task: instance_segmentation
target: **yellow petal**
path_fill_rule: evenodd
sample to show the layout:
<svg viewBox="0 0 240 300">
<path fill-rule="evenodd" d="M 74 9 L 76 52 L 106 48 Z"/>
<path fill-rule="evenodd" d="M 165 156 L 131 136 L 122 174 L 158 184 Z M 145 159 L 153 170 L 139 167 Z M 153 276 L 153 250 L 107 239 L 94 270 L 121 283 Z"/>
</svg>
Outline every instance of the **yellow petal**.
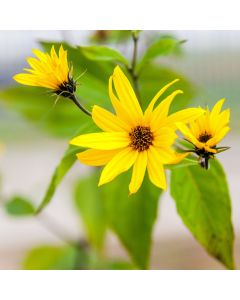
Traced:
<svg viewBox="0 0 240 300">
<path fill-rule="evenodd" d="M 122 120 L 127 124 L 129 124 L 129 126 L 133 126 L 137 125 L 137 122 L 128 110 L 125 109 L 113 92 L 112 81 L 112 75 L 109 79 L 109 96 L 111 100 L 113 107 L 118 117 Z"/>
<path fill-rule="evenodd" d="M 185 157 L 189 155 L 191 153 L 179 153 L 175 152 L 175 153 L 174 157 L 175 156 L 173 160 L 168 162 L 168 164 L 177 164 L 182 161 Z"/>
<path fill-rule="evenodd" d="M 167 188 L 166 178 L 163 166 L 161 162 L 161 158 L 157 151 L 153 151 L 155 150 L 154 147 L 150 147 L 148 151 L 148 156 L 147 167 L 149 178 L 152 183 L 158 187 L 163 189 L 166 190 Z"/>
<path fill-rule="evenodd" d="M 136 160 L 138 152 L 134 151 L 130 148 L 125 148 L 125 149 L 121 151 L 113 157 L 111 161 L 105 166 L 101 174 L 101 176 L 99 182 L 99 186 L 100 186 L 111 181 L 117 176 L 122 173 L 126 171 L 133 165 Z"/>
<path fill-rule="evenodd" d="M 174 142 L 176 140 L 177 136 L 175 132 L 176 131 L 171 128 L 165 127 L 163 127 L 154 132 L 154 136 L 153 145 L 160 148 L 170 147 Z"/>
<path fill-rule="evenodd" d="M 106 164 L 122 149 L 112 150 L 101 150 L 89 149 L 87 150 L 77 154 L 77 157 L 81 163 L 91 166 L 101 166 Z"/>
<path fill-rule="evenodd" d="M 115 115 L 114 115 L 110 112 L 96 105 L 94 105 L 92 112 L 92 117 L 97 126 L 103 130 L 103 131 L 112 132 L 116 132 L 127 131 L 130 129 L 128 125 L 126 124 L 119 118 Z"/>
<path fill-rule="evenodd" d="M 136 193 L 140 187 L 143 181 L 147 165 L 147 151 L 142 151 L 144 152 L 139 152 L 136 160 L 134 164 L 133 169 L 131 181 L 129 187 L 130 194 Z"/>
<path fill-rule="evenodd" d="M 130 142 L 128 134 L 119 132 L 109 133 L 102 132 L 100 133 L 93 133 L 81 135 L 72 139 L 70 142 L 70 144 L 83 147 L 96 149 L 101 150 L 112 150 L 116 149 L 123 148 L 129 145 Z"/>
<path fill-rule="evenodd" d="M 162 120 L 166 118 L 167 118 L 170 106 L 176 95 L 184 93 L 180 90 L 176 90 L 160 103 L 154 111 L 150 117 L 151 126 L 154 128 L 158 128 L 161 121 Z"/>
<path fill-rule="evenodd" d="M 210 147 L 216 146 L 226 135 L 230 130 L 230 128 L 228 127 L 224 127 L 223 129 L 219 131 L 216 135 L 207 141 L 206 145 Z"/>
<path fill-rule="evenodd" d="M 193 121 L 205 113 L 205 112 L 206 111 L 201 108 L 187 108 L 189 109 L 184 109 L 170 115 L 166 120 L 164 124 L 166 125 L 164 126 L 175 126 L 175 123 L 178 122 L 188 123 Z"/>
<path fill-rule="evenodd" d="M 197 139 L 191 132 L 189 128 L 183 123 L 176 123 L 177 128 L 179 129 L 186 139 L 190 141 L 195 145 L 199 145 L 199 141 Z"/>
<path fill-rule="evenodd" d="M 180 80 L 178 79 L 176 79 L 166 85 L 161 89 L 159 91 L 154 97 L 151 101 L 146 110 L 144 114 L 145 119 L 148 120 L 149 120 L 150 117 L 153 110 L 155 104 L 161 95 L 171 86 L 178 81 Z"/>
<path fill-rule="evenodd" d="M 210 118 L 213 119 L 219 114 L 223 105 L 225 101 L 224 97 L 223 99 L 220 99 L 214 106 L 210 114 Z"/>
<path fill-rule="evenodd" d="M 114 70 L 113 76 L 113 80 L 116 91 L 117 94 L 120 101 L 125 109 L 130 111 L 131 115 L 133 116 L 136 121 L 141 121 L 143 116 L 142 110 L 132 87 L 128 79 L 118 65 Z"/>
</svg>

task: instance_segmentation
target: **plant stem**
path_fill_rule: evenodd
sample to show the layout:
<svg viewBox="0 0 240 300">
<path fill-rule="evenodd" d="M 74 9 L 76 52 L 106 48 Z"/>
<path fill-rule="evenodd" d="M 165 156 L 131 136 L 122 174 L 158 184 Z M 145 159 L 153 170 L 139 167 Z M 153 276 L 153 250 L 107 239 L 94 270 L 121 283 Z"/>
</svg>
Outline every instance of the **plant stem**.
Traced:
<svg viewBox="0 0 240 300">
<path fill-rule="evenodd" d="M 76 106 L 83 112 L 87 115 L 91 117 L 92 116 L 91 112 L 90 112 L 79 103 L 75 95 L 76 94 L 71 94 L 69 97 L 69 99 L 73 101 Z"/>
<path fill-rule="evenodd" d="M 138 36 L 134 33 L 132 33 L 133 45 L 133 52 L 131 64 L 128 70 L 131 76 L 133 81 L 134 89 L 136 93 L 140 106 L 142 106 L 142 104 L 139 91 L 138 80 L 138 74 L 136 74 L 136 70 L 137 54 L 138 40 Z"/>
</svg>

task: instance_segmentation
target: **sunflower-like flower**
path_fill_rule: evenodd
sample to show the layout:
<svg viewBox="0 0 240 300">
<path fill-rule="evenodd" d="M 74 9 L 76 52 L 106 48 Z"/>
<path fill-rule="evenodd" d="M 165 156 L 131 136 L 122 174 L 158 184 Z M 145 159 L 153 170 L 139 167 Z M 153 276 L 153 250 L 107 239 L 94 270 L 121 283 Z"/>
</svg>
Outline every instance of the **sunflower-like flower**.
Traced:
<svg viewBox="0 0 240 300">
<path fill-rule="evenodd" d="M 225 99 L 220 99 L 213 107 L 212 112 L 206 107 L 205 113 L 198 118 L 191 122 L 190 121 L 189 127 L 182 123 L 178 123 L 176 124 L 178 128 L 182 133 L 187 141 L 194 145 L 194 149 L 189 151 L 197 154 L 200 160 L 200 164 L 203 168 L 208 169 L 208 163 L 209 159 L 214 157 L 214 155 L 225 150 L 229 149 L 229 147 L 217 147 L 217 145 L 226 135 L 230 130 L 229 126 L 230 113 L 230 109 L 228 109 L 221 111 Z"/>
<path fill-rule="evenodd" d="M 96 105 L 92 109 L 92 117 L 97 126 L 105 132 L 87 134 L 81 135 L 71 140 L 69 144 L 88 148 L 92 148 L 77 154 L 78 159 L 84 164 L 92 166 L 100 166 L 105 165 L 100 177 L 99 186 L 112 181 L 115 177 L 133 167 L 132 177 L 129 187 L 130 194 L 137 192 L 143 181 L 146 170 L 152 183 L 165 190 L 167 186 L 164 169 L 164 164 L 175 164 L 182 160 L 187 154 L 180 154 L 175 152 L 171 147 L 177 137 L 176 132 L 175 122 L 187 122 L 196 118 L 202 114 L 202 109 L 196 108 L 191 108 L 180 111 L 168 116 L 168 111 L 171 103 L 176 95 L 182 93 L 182 90 L 177 90 L 165 98 L 154 110 L 154 106 L 158 99 L 169 87 L 179 80 L 177 79 L 171 82 L 162 88 L 152 100 L 144 113 L 141 108 L 129 81 L 118 65 L 109 80 L 109 95 L 116 115 Z M 113 90 L 113 83 L 117 94 L 116 96 Z"/>
<path fill-rule="evenodd" d="M 58 56 L 53 45 L 49 54 L 36 49 L 33 52 L 37 58 L 30 57 L 26 60 L 32 69 L 25 68 L 26 73 L 17 74 L 12 78 L 16 81 L 24 85 L 33 86 L 45 87 L 51 90 L 55 93 L 64 97 L 70 97 L 76 90 L 76 84 L 71 76 L 67 56 L 67 51 L 63 49 L 62 44 L 59 49 Z"/>
</svg>

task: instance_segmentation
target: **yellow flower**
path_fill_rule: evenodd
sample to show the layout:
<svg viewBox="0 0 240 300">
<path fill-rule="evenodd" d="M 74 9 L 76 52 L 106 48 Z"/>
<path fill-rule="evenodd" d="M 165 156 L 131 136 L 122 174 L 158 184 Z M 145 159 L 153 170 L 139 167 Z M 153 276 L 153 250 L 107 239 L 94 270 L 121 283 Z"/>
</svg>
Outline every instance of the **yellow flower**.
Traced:
<svg viewBox="0 0 240 300">
<path fill-rule="evenodd" d="M 182 90 L 177 90 L 165 98 L 154 110 L 154 106 L 158 99 L 169 87 L 179 80 L 177 79 L 171 82 L 162 88 L 152 100 L 144 113 L 141 108 L 129 81 L 118 65 L 109 80 L 109 95 L 116 114 L 114 114 L 96 105 L 93 107 L 92 116 L 93 120 L 99 128 L 103 130 L 104 132 L 81 135 L 71 140 L 70 144 L 84 147 L 91 148 L 78 154 L 77 157 L 83 163 L 92 166 L 99 166 L 106 165 L 103 170 L 100 177 L 99 186 L 111 181 L 121 173 L 126 171 L 133 166 L 132 178 L 129 187 L 130 194 L 137 192 L 143 181 L 146 170 L 152 183 L 165 190 L 167 186 L 164 169 L 164 164 L 175 164 L 182 160 L 187 154 L 177 154 L 171 147 L 177 137 L 176 132 L 175 122 L 187 122 L 197 117 L 202 113 L 202 109 L 191 108 L 180 111 L 168 116 L 168 111 L 171 103 L 176 95 L 182 93 Z M 113 84 L 114 84 L 116 95 L 113 91 Z"/>
<path fill-rule="evenodd" d="M 221 112 L 221 109 L 225 100 L 226 99 L 220 99 L 214 106 L 211 112 L 208 108 L 205 111 L 205 113 L 195 120 L 189 123 L 189 127 L 182 123 L 178 123 L 176 124 L 179 130 L 181 131 L 185 138 L 195 146 L 195 149 L 191 152 L 195 152 L 201 158 L 200 163 L 204 168 L 208 169 L 208 160 L 213 157 L 215 153 L 221 152 L 228 149 L 228 147 L 217 147 L 217 145 L 226 135 L 230 130 L 229 126 L 230 112 L 229 108 Z"/>
<path fill-rule="evenodd" d="M 67 55 L 67 51 L 60 45 L 58 56 L 55 50 L 54 46 L 52 46 L 50 54 L 41 52 L 40 50 L 33 50 L 33 52 L 37 58 L 29 57 L 27 61 L 31 68 L 31 69 L 24 68 L 24 70 L 29 73 L 24 73 L 18 74 L 13 77 L 14 80 L 24 85 L 44 87 L 53 90 L 57 94 L 67 97 L 71 94 L 76 91 L 76 85 L 71 77 L 68 62 Z"/>
</svg>

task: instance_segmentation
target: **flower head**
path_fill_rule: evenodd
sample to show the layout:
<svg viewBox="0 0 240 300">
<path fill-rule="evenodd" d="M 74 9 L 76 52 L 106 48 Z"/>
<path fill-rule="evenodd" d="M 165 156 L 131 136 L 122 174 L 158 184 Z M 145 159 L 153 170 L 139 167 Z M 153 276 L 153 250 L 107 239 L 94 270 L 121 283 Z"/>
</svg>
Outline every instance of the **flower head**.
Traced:
<svg viewBox="0 0 240 300">
<path fill-rule="evenodd" d="M 217 147 L 217 145 L 225 136 L 229 132 L 230 128 L 229 129 L 230 110 L 228 109 L 221 111 L 225 99 L 221 99 L 216 103 L 211 111 L 207 108 L 205 111 L 205 113 L 195 120 L 189 123 L 189 127 L 182 123 L 178 123 L 176 124 L 178 128 L 182 133 L 186 139 L 193 144 L 195 148 L 192 152 L 195 152 L 200 158 L 200 162 L 201 166 L 207 169 L 208 167 L 208 159 L 214 157 L 214 154 L 221 152 L 228 149 L 228 147 Z"/>
<path fill-rule="evenodd" d="M 55 50 L 54 46 L 52 46 L 50 54 L 41 52 L 40 50 L 34 49 L 33 52 L 37 58 L 29 57 L 27 61 L 31 68 L 31 69 L 26 68 L 24 69 L 27 73 L 16 74 L 13 78 L 14 80 L 24 85 L 44 87 L 53 90 L 56 94 L 61 95 L 68 98 L 70 94 L 74 93 L 76 89 L 76 85 L 74 81 L 71 76 L 67 56 L 67 51 L 60 45 L 58 56 Z"/>
<path fill-rule="evenodd" d="M 143 113 L 130 82 L 120 68 L 117 66 L 109 80 L 109 94 L 115 113 L 114 114 L 96 105 L 93 107 L 92 116 L 93 120 L 99 128 L 105 132 L 87 134 L 81 135 L 70 141 L 71 144 L 84 147 L 91 148 L 78 154 L 77 157 L 83 163 L 92 166 L 100 166 L 105 165 L 100 177 L 99 186 L 109 182 L 121 173 L 126 171 L 133 166 L 132 177 L 129 187 L 130 193 L 135 193 L 141 186 L 146 170 L 152 183 L 161 188 L 166 189 L 167 186 L 164 169 L 164 164 L 173 164 L 182 160 L 188 154 L 178 154 L 172 148 L 173 143 L 177 137 L 176 132 L 175 122 L 187 122 L 197 117 L 202 114 L 202 109 L 190 108 L 175 113 L 169 116 L 168 111 L 171 103 L 176 95 L 183 92 L 180 90 L 176 90 L 167 97 L 154 109 L 154 106 L 161 95 L 179 79 L 172 81 L 161 89 L 152 100 L 144 113 Z M 113 90 L 113 83 L 115 88 L 116 95 Z"/>
</svg>

